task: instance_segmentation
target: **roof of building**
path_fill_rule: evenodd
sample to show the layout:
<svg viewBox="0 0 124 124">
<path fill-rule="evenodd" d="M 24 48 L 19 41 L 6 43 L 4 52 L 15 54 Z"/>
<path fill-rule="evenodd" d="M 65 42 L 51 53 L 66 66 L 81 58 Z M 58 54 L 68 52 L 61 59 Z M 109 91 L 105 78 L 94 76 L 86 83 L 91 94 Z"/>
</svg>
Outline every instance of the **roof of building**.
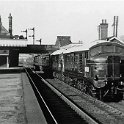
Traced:
<svg viewBox="0 0 124 124">
<path fill-rule="evenodd" d="M 0 17 L 0 38 L 10 38 L 10 34 L 8 30 L 3 26 L 1 20 L 1 15 Z"/>
<path fill-rule="evenodd" d="M 1 25 L 0 38 L 10 38 L 10 34 L 5 27 Z"/>
<path fill-rule="evenodd" d="M 56 45 L 57 46 L 60 48 L 61 47 L 72 43 L 71 42 L 70 36 L 57 36 Z"/>
<path fill-rule="evenodd" d="M 23 47 L 27 46 L 27 39 L 10 39 L 4 38 L 0 38 L 0 46 L 14 46 L 18 47 L 16 46 L 20 47 L 25 46 Z"/>
</svg>

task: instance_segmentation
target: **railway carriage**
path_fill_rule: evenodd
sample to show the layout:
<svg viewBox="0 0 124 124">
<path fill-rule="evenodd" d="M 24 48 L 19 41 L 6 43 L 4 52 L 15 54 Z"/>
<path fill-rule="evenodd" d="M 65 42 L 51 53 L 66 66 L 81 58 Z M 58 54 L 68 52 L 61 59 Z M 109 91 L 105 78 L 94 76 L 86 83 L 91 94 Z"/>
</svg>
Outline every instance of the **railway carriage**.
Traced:
<svg viewBox="0 0 124 124">
<path fill-rule="evenodd" d="M 66 82 L 72 85 L 74 85 L 74 81 L 78 75 L 81 75 L 81 77 L 84 77 L 85 73 L 84 75 L 84 70 L 85 66 L 84 66 L 86 61 L 86 57 L 88 57 L 88 48 L 83 49 L 84 45 L 80 44 L 71 44 L 53 53 L 52 56 L 53 66 L 54 76 L 65 81 Z M 84 49 L 84 51 L 81 50 Z"/>
</svg>

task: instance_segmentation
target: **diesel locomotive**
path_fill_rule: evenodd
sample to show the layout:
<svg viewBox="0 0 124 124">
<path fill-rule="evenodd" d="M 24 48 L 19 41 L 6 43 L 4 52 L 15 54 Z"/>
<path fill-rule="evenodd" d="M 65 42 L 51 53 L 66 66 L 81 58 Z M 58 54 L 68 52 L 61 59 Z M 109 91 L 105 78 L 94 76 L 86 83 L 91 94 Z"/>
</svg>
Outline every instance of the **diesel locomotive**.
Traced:
<svg viewBox="0 0 124 124">
<path fill-rule="evenodd" d="M 119 100 L 123 99 L 124 85 L 124 46 L 122 43 L 116 42 L 111 42 L 104 40 L 100 40 L 95 43 L 89 45 L 83 44 L 70 44 L 66 46 L 65 46 L 58 50 L 54 52 L 50 55 L 45 55 L 41 57 L 43 58 L 39 60 L 42 61 L 42 68 L 47 76 L 49 73 L 51 77 L 55 77 L 80 90 L 83 92 L 88 94 L 101 100 L 105 98 L 113 98 L 117 100 Z"/>
<path fill-rule="evenodd" d="M 121 44 L 114 42 L 105 42 L 92 46 L 89 50 L 89 63 L 86 64 L 90 67 L 89 75 L 86 77 L 90 77 L 92 81 L 93 85 L 95 89 L 96 96 L 100 99 L 102 99 L 107 96 L 108 96 L 111 98 L 115 98 L 116 100 L 120 100 L 123 98 L 124 86 L 124 46 Z"/>
</svg>

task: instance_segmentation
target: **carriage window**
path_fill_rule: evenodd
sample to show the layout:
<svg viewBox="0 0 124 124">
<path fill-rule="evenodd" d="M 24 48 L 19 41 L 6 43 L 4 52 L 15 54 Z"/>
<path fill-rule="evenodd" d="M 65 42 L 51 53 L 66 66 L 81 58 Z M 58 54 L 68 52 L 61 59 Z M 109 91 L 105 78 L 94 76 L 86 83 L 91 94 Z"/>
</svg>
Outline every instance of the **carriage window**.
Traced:
<svg viewBox="0 0 124 124">
<path fill-rule="evenodd" d="M 75 54 L 75 63 L 78 64 L 79 59 L 79 55 L 77 54 Z"/>
<path fill-rule="evenodd" d="M 72 64 L 74 61 L 74 54 L 73 53 L 70 55 L 71 59 L 70 57 Z"/>
<path fill-rule="evenodd" d="M 58 59 L 57 55 L 56 57 L 55 55 L 54 60 L 57 61 Z"/>
<path fill-rule="evenodd" d="M 85 52 L 85 58 L 88 59 L 88 52 Z"/>
</svg>

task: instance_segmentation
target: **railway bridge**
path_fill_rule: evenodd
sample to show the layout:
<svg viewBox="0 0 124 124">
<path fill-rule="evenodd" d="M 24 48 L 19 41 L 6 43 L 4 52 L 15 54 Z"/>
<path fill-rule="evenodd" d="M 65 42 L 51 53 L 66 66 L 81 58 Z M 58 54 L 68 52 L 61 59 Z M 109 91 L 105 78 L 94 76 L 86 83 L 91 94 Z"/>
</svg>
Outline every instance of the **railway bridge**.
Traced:
<svg viewBox="0 0 124 124">
<path fill-rule="evenodd" d="M 28 44 L 27 45 L 28 41 L 27 39 L 13 39 L 5 38 L 1 38 L 0 41 L 0 67 L 8 68 L 11 67 L 17 67 L 19 62 L 19 54 L 22 53 L 28 54 L 33 53 L 50 53 L 58 49 L 56 45 L 36 45 Z"/>
</svg>

